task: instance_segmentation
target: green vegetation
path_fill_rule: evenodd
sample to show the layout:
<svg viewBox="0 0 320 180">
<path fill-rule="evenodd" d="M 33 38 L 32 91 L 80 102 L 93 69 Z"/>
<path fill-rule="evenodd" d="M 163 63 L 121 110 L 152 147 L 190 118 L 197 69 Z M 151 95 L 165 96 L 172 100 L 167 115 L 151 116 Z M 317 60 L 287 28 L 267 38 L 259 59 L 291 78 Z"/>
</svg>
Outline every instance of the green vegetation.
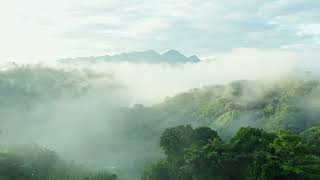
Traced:
<svg viewBox="0 0 320 180">
<path fill-rule="evenodd" d="M 59 157 L 55 152 L 45 149 L 35 145 L 21 145 L 17 146 L 8 148 L 1 148 L 0 153 L 0 180 L 90 180 L 116 180 L 117 176 L 113 174 L 108 173 L 104 171 L 98 171 L 90 170 L 84 167 L 75 164 L 71 162 L 66 162 Z"/>
<path fill-rule="evenodd" d="M 221 180 L 242 179 L 263 180 L 286 179 L 291 180 L 295 179 L 300 180 L 304 179 L 309 180 L 320 179 L 320 158 L 312 150 L 312 146 L 309 142 L 313 142 L 313 137 L 307 141 L 295 134 L 287 131 L 281 131 L 274 133 L 268 133 L 261 129 L 248 127 L 240 129 L 232 139 L 227 143 L 222 141 L 215 131 L 205 127 L 201 127 L 193 129 L 191 126 L 179 126 L 167 129 L 161 135 L 160 145 L 166 154 L 167 158 L 163 160 L 157 161 L 145 169 L 142 180 L 200 180 L 217 179 Z"/>
<path fill-rule="evenodd" d="M 144 167 L 157 160 L 154 164 L 146 168 L 145 179 L 166 179 L 179 177 L 204 179 L 214 177 L 213 179 L 262 177 L 260 179 L 281 178 L 290 174 L 292 178 L 317 178 L 317 158 L 320 154 L 320 107 L 320 81 L 308 79 L 287 79 L 269 82 L 255 81 L 237 81 L 224 85 L 216 85 L 193 90 L 170 97 L 161 103 L 148 107 L 142 105 L 128 106 L 126 99 L 127 90 L 109 74 L 101 74 L 83 70 L 51 68 L 38 65 L 15 66 L 0 70 L 0 130 L 0 144 L 31 144 L 35 142 L 55 151 L 59 156 L 47 150 L 34 149 L 35 153 L 44 158 L 52 157 L 49 175 L 43 169 L 38 170 L 43 178 L 70 173 L 70 176 L 87 177 L 94 172 L 86 169 L 103 169 L 117 174 L 120 179 L 134 180 L 139 179 Z M 0 162 L 5 166 L 13 167 L 14 171 L 30 176 L 29 162 L 35 162 L 35 168 L 42 167 L 37 165 L 39 159 L 27 159 L 11 148 L 2 148 Z M 285 154 L 296 151 L 294 160 L 283 157 L 277 151 Z M 297 145 L 292 144 L 289 149 L 281 149 L 288 139 Z M 84 164 L 85 168 L 65 161 L 72 160 Z M 9 176 L 6 171 L 4 178 Z M 224 177 L 227 173 L 231 177 Z M 51 171 L 54 166 L 57 170 Z M 58 164 L 54 163 L 56 157 Z M 248 129 L 243 127 L 253 127 Z M 62 160 L 60 156 L 67 160 Z"/>
<path fill-rule="evenodd" d="M 269 132 L 273 132 L 281 130 L 288 130 L 297 133 L 299 133 L 308 128 L 319 125 L 320 121 L 319 101 L 320 99 L 320 82 L 312 80 L 302 80 L 297 79 L 293 80 L 288 79 L 274 82 L 244 81 L 236 81 L 226 85 L 218 85 L 192 90 L 190 92 L 179 94 L 173 97 L 167 98 L 164 102 L 151 107 L 129 109 L 130 114 L 134 114 L 139 113 L 139 121 L 143 121 L 145 125 L 149 125 L 151 127 L 155 126 L 162 131 L 166 128 L 181 125 L 189 124 L 194 127 L 205 126 L 215 129 L 220 135 L 222 139 L 228 140 L 242 127 L 250 126 L 263 129 Z"/>
</svg>

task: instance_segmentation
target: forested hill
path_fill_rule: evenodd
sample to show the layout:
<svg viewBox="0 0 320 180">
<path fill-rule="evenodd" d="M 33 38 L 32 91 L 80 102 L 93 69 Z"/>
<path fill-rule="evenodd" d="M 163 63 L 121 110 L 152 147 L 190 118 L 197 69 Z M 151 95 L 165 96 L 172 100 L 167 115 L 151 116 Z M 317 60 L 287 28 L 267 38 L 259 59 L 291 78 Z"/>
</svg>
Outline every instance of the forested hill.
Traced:
<svg viewBox="0 0 320 180">
<path fill-rule="evenodd" d="M 273 131 L 285 129 L 295 132 L 300 132 L 319 123 L 320 119 L 319 103 L 320 93 L 320 82 L 312 80 L 284 80 L 275 82 L 243 81 L 238 81 L 225 85 L 217 85 L 199 89 L 192 90 L 167 99 L 162 103 L 149 108 L 143 108 L 138 106 L 130 111 L 145 116 L 139 118 L 144 118 L 158 127 L 164 128 L 179 125 L 190 124 L 196 126 L 208 126 L 218 131 L 223 137 L 227 138 L 233 135 L 240 127 L 249 126 L 262 128 L 268 131 Z"/>
<path fill-rule="evenodd" d="M 0 145 L 30 144 L 34 143 L 54 151 L 64 159 L 68 161 L 74 160 L 77 164 L 83 164 L 94 169 L 101 169 L 117 174 L 120 179 L 138 180 L 144 167 L 156 160 L 165 157 L 158 142 L 162 134 L 166 129 L 181 125 L 191 125 L 195 128 L 202 126 L 206 126 L 216 131 L 224 142 L 228 143 L 240 128 L 249 126 L 260 128 L 269 133 L 281 130 L 288 130 L 299 135 L 302 131 L 303 136 L 317 136 L 319 131 L 315 126 L 319 125 L 320 117 L 319 107 L 320 93 L 320 81 L 303 78 L 295 78 L 272 81 L 237 81 L 223 85 L 215 85 L 193 90 L 170 97 L 158 104 L 148 107 L 137 105 L 133 107 L 127 107 L 126 99 L 127 91 L 121 84 L 108 74 L 102 75 L 80 70 L 67 70 L 38 66 L 15 66 L 11 68 L 3 69 L 0 74 L 1 117 L 0 122 Z M 11 174 L 7 169 L 0 169 L 0 173 Z M 4 163 L 5 158 L 0 158 L 0 163 Z M 4 153 L 0 156 L 7 157 L 8 153 Z"/>
<path fill-rule="evenodd" d="M 228 179 L 297 179 L 314 180 L 320 178 L 319 137 L 319 89 L 320 81 L 293 80 L 295 81 L 282 81 L 267 83 L 248 81 L 237 81 L 225 86 L 214 86 L 191 91 L 168 99 L 164 102 L 151 108 L 155 122 L 163 127 L 171 126 L 162 131 L 159 144 L 164 151 L 166 158 L 156 161 L 145 168 L 142 179 L 146 180 L 183 179 L 189 180 Z M 190 126 L 181 124 L 191 124 L 198 127 L 194 129 Z M 218 134 L 222 134 L 222 140 Z M 258 127 L 263 129 L 252 128 Z"/>
<path fill-rule="evenodd" d="M 249 126 L 263 129 L 267 132 L 277 132 L 280 130 L 288 130 L 294 133 L 298 134 L 319 124 L 320 116 L 319 106 L 320 90 L 320 82 L 315 80 L 291 79 L 284 79 L 282 80 L 265 82 L 263 81 L 237 81 L 224 85 L 216 85 L 194 90 L 171 97 L 159 104 L 149 107 L 145 107 L 142 105 L 137 105 L 131 108 L 125 108 L 119 111 L 114 118 L 120 124 L 126 124 L 121 130 L 122 136 L 127 136 L 142 148 L 138 149 L 137 154 L 143 154 L 143 156 L 134 158 L 134 162 L 148 162 L 154 158 L 158 159 L 161 154 L 157 155 L 157 148 L 160 149 L 159 144 L 160 134 L 168 128 L 183 125 L 191 125 L 194 127 L 209 127 L 218 132 L 219 136 L 227 142 L 235 135 L 240 128 Z M 138 170 L 140 166 L 135 166 Z"/>
</svg>

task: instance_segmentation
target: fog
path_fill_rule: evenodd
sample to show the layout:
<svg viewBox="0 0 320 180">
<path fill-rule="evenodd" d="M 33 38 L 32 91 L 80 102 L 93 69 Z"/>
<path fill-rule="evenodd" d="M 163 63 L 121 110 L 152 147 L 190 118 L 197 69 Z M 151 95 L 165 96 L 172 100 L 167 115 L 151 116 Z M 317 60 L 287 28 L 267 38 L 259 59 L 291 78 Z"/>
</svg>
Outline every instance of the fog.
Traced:
<svg viewBox="0 0 320 180">
<path fill-rule="evenodd" d="M 199 63 L 189 63 L 177 65 L 159 64 L 143 64 L 121 63 L 103 63 L 96 65 L 89 64 L 78 65 L 78 67 L 89 67 L 101 72 L 111 72 L 116 79 L 120 80 L 122 84 L 126 86 L 130 92 L 131 104 L 139 103 L 147 105 L 151 105 L 160 102 L 168 96 L 187 91 L 194 88 L 198 88 L 214 84 L 225 84 L 239 79 L 252 80 L 259 80 L 257 79 L 269 80 L 280 79 L 289 76 L 304 76 L 307 74 L 310 76 L 316 76 L 320 67 L 318 61 L 320 54 L 311 52 L 304 52 L 298 53 L 290 51 L 270 50 L 246 49 L 237 49 L 229 53 L 225 53 L 215 54 L 208 58 L 203 58 L 203 61 Z"/>
<path fill-rule="evenodd" d="M 146 106 L 152 106 L 163 101 L 168 97 L 197 88 L 215 84 L 225 84 L 237 80 L 257 80 L 272 81 L 280 79 L 296 77 L 303 78 L 317 78 L 319 70 L 318 55 L 311 53 L 296 53 L 284 51 L 265 51 L 254 49 L 239 49 L 230 53 L 218 54 L 197 64 L 183 64 L 179 65 L 157 64 L 108 63 L 100 64 L 67 65 L 55 63 L 25 64 L 7 63 L 2 65 L 0 73 L 0 116 L 1 142 L 6 145 L 13 144 L 36 143 L 56 151 L 64 157 L 93 167 L 104 168 L 117 171 L 123 167 L 127 170 L 136 164 L 143 164 L 154 158 L 161 157 L 161 152 L 157 148 L 157 144 L 150 144 L 144 139 L 140 139 L 130 134 L 133 130 L 136 135 L 143 125 L 139 124 L 141 120 L 136 118 L 134 122 L 121 121 L 128 108 L 140 103 Z"/>
</svg>

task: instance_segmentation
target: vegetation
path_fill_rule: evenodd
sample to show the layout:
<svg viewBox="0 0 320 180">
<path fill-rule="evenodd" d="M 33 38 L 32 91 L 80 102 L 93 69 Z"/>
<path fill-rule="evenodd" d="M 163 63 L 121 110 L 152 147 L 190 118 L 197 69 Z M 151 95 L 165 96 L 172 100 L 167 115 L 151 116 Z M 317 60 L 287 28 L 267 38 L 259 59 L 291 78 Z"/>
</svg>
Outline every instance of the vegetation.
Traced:
<svg viewBox="0 0 320 180">
<path fill-rule="evenodd" d="M 165 153 L 167 158 L 163 160 L 157 161 L 145 169 L 142 180 L 202 180 L 217 179 L 222 180 L 241 179 L 266 180 L 283 179 L 285 180 L 320 179 L 320 158 L 312 150 L 312 145 L 308 142 L 313 142 L 313 138 L 306 140 L 296 134 L 286 131 L 279 131 L 275 133 L 268 133 L 261 129 L 253 128 L 249 127 L 241 128 L 231 140 L 227 143 L 222 141 L 215 131 L 205 127 L 201 127 L 193 129 L 191 126 L 179 126 L 167 129 L 161 135 L 160 144 Z"/>
<path fill-rule="evenodd" d="M 22 66 L 13 64 L 12 67 L 0 69 L 0 128 L 3 132 L 0 137 L 1 144 L 29 144 L 35 142 L 42 146 L 49 147 L 63 157 L 67 157 L 94 169 L 104 169 L 117 174 L 120 179 L 138 180 L 144 167 L 156 160 L 160 160 L 146 168 L 145 179 L 193 178 L 204 179 L 212 178 L 217 179 L 252 178 L 258 177 L 262 179 L 281 178 L 290 174 L 292 178 L 317 178 L 317 162 L 320 155 L 320 113 L 319 109 L 320 95 L 320 81 L 309 79 L 287 79 L 270 82 L 252 81 L 236 81 L 229 84 L 210 86 L 169 97 L 161 103 L 148 107 L 141 105 L 127 107 L 126 89 L 109 74 L 101 74 L 83 70 L 51 68 L 38 65 L 30 65 Z M 41 179 L 64 173 L 63 168 L 74 176 L 90 177 L 91 170 L 62 160 L 53 152 L 39 148 L 33 148 L 34 153 L 44 158 L 58 159 L 57 170 L 51 171 L 55 164 L 49 166 L 50 175 L 41 169 Z M 20 156 L 21 152 L 9 148 L 1 148 L 1 167 L 13 167 L 15 171 L 30 176 L 29 167 L 31 160 Z M 294 161 L 280 155 L 296 150 Z M 289 139 L 297 145 L 282 147 Z M 40 157 L 31 162 L 40 163 Z M 1 170 L 8 177 L 8 171 Z M 253 127 L 249 129 L 241 127 Z M 231 175 L 225 178 L 225 174 Z"/>
<path fill-rule="evenodd" d="M 118 176 L 102 171 L 97 171 L 89 170 L 86 168 L 75 164 L 71 162 L 66 162 L 59 157 L 55 152 L 45 149 L 35 145 L 22 145 L 9 148 L 2 148 L 0 152 L 0 180 L 90 180 L 116 180 Z"/>
<path fill-rule="evenodd" d="M 179 125 L 190 124 L 194 126 L 207 126 L 217 130 L 223 139 L 230 139 L 236 132 L 240 128 L 246 126 L 261 128 L 269 131 L 288 130 L 298 133 L 306 129 L 319 124 L 320 112 L 317 103 L 320 97 L 320 82 L 311 80 L 299 80 L 286 80 L 274 82 L 242 81 L 236 81 L 224 86 L 219 85 L 193 90 L 187 93 L 183 93 L 168 99 L 162 103 L 152 107 L 152 112 L 157 114 L 150 118 L 161 125 L 165 128 Z"/>
</svg>

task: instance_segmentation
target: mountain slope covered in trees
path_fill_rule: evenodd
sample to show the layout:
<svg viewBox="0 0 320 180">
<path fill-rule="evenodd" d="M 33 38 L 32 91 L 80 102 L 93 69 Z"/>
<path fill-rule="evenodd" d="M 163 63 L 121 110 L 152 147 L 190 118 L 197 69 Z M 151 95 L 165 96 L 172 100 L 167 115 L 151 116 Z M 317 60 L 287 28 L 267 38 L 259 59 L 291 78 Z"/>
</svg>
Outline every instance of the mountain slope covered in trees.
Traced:
<svg viewBox="0 0 320 180">
<path fill-rule="evenodd" d="M 136 127 L 132 129 L 129 128 L 127 134 L 138 139 L 145 139 L 146 143 L 155 143 L 159 144 L 160 134 L 168 128 L 176 126 L 189 124 L 195 127 L 209 127 L 217 131 L 220 138 L 227 143 L 242 127 L 253 127 L 265 130 L 265 132 L 278 134 L 283 130 L 290 132 L 294 137 L 301 133 L 307 136 L 317 137 L 316 135 L 319 131 L 314 130 L 319 124 L 319 117 L 320 117 L 318 105 L 320 94 L 320 82 L 315 80 L 295 79 L 285 80 L 268 82 L 252 81 L 238 81 L 225 85 L 212 86 L 201 89 L 197 89 L 166 99 L 164 102 L 151 107 L 144 107 L 140 105 L 127 109 L 125 113 L 120 113 L 124 122 L 128 122 L 130 127 Z M 309 145 L 307 152 L 311 149 L 317 149 L 315 143 Z M 318 142 L 316 138 L 311 138 L 307 141 Z M 272 144 L 270 139 L 268 145 Z M 305 155 L 308 156 L 313 154 Z"/>
<path fill-rule="evenodd" d="M 320 94 L 320 82 L 312 80 L 295 80 L 284 80 L 273 82 L 245 81 L 236 81 L 226 85 L 217 85 L 199 89 L 195 89 L 189 92 L 180 94 L 171 98 L 167 98 L 164 102 L 151 107 L 142 108 L 138 106 L 130 110 L 132 114 L 144 115 L 139 119 L 145 119 L 149 123 L 153 123 L 160 127 L 167 127 L 179 125 L 190 124 L 194 126 L 207 126 L 216 130 L 225 138 L 232 136 L 240 128 L 246 126 L 250 126 L 264 129 L 268 131 L 287 130 L 298 133 L 309 127 L 319 124 L 320 111 L 318 111 Z"/>
<path fill-rule="evenodd" d="M 209 127 L 218 133 L 221 141 L 228 143 L 242 127 L 250 127 L 262 129 L 267 133 L 272 133 L 285 130 L 295 134 L 300 134 L 303 138 L 307 137 L 311 152 L 318 152 L 317 145 L 319 132 L 318 127 L 320 119 L 319 103 L 320 93 L 320 81 L 305 77 L 294 77 L 271 81 L 237 81 L 227 84 L 215 85 L 193 90 L 167 98 L 161 103 L 147 107 L 140 105 L 129 107 L 126 101 L 127 90 L 113 77 L 109 74 L 98 74 L 91 71 L 72 69 L 63 69 L 28 65 L 3 68 L 0 73 L 0 116 L 0 128 L 2 132 L 0 139 L 0 144 L 29 144 L 36 143 L 40 146 L 56 151 L 62 158 L 92 167 L 94 169 L 106 169 L 124 179 L 138 179 L 142 172 L 143 168 L 155 160 L 164 158 L 166 154 L 161 150 L 160 141 L 161 133 L 169 128 L 181 125 L 189 125 L 193 128 L 202 127 Z"/>
</svg>

